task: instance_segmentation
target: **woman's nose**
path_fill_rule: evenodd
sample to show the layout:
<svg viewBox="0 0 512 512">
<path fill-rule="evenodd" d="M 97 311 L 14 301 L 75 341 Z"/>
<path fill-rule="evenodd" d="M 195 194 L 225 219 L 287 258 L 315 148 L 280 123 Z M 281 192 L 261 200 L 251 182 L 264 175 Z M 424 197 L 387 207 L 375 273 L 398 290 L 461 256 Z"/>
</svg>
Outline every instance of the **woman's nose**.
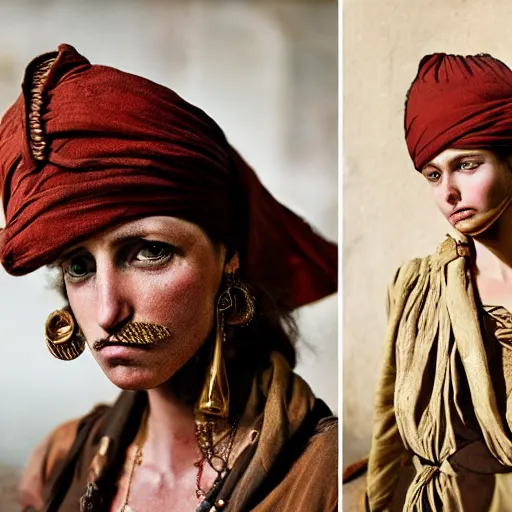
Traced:
<svg viewBox="0 0 512 512">
<path fill-rule="evenodd" d="M 452 177 L 447 177 L 444 184 L 444 195 L 446 202 L 453 206 L 457 204 L 461 199 L 461 195 L 460 191 Z"/>
<path fill-rule="evenodd" d="M 109 264 L 101 265 L 97 264 L 95 284 L 96 288 L 96 293 L 97 323 L 103 330 L 110 334 L 114 334 L 120 327 L 128 322 L 133 314 L 133 310 L 129 300 L 129 295 L 126 284 L 126 281 L 121 274 L 120 270 Z"/>
</svg>

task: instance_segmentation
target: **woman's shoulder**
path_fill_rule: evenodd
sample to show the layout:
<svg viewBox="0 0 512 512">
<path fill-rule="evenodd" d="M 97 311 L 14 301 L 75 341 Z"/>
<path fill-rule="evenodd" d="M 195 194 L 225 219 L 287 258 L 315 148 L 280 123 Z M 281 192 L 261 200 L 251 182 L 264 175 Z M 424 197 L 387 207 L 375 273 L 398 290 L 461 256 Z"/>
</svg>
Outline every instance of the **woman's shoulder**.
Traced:
<svg viewBox="0 0 512 512">
<path fill-rule="evenodd" d="M 328 445 L 326 446 L 336 447 L 338 440 L 338 418 L 335 416 L 329 416 L 321 419 L 318 423 L 310 439 L 310 443 L 315 443 L 319 446 Z"/>
<path fill-rule="evenodd" d="M 305 447 L 287 470 L 285 475 L 254 511 L 263 512 L 274 510 L 292 510 L 300 512 L 332 512 L 338 508 L 338 422 L 336 417 L 327 417 L 320 420 L 308 439 Z"/>
<path fill-rule="evenodd" d="M 321 419 L 308 443 L 306 450 L 309 454 L 319 465 L 323 465 L 326 471 L 332 471 L 331 478 L 335 478 L 337 482 L 338 466 L 338 418 L 333 416 Z"/>
<path fill-rule="evenodd" d="M 446 235 L 442 242 L 438 245 L 436 249 L 426 256 L 413 258 L 400 265 L 395 272 L 391 285 L 408 278 L 413 278 L 421 274 L 426 274 L 439 271 L 442 268 L 449 262 L 461 256 L 465 256 L 469 255 L 470 251 L 468 240 L 462 236 L 455 238 L 450 235 Z"/>
<path fill-rule="evenodd" d="M 98 404 L 90 412 L 83 416 L 65 421 L 52 430 L 36 447 L 32 452 L 30 456 L 24 472 L 20 480 L 18 490 L 19 502 L 22 508 L 31 507 L 38 510 L 44 507 L 44 501 L 45 489 L 56 473 L 66 460 L 73 446 L 79 431 L 83 426 L 101 422 L 107 412 L 112 408 L 104 404 Z"/>
<path fill-rule="evenodd" d="M 338 499 L 338 421 L 336 417 L 328 417 L 319 421 L 318 425 L 310 438 L 304 451 L 297 461 L 296 466 L 289 476 L 294 482 L 295 494 L 298 499 L 301 495 L 304 502 L 304 507 L 297 506 L 294 510 L 311 510 L 307 504 L 312 503 L 318 504 L 316 510 L 329 511 L 337 509 Z M 284 510 L 292 510 L 290 507 Z"/>
</svg>

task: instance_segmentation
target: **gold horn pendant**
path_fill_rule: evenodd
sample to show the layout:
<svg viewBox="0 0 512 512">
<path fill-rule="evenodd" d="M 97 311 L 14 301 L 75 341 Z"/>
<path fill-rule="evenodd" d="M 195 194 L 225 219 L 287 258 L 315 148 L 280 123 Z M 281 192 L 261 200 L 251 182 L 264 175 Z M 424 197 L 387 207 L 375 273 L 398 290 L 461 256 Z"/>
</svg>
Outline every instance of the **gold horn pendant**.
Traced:
<svg viewBox="0 0 512 512">
<path fill-rule="evenodd" d="M 196 413 L 209 417 L 222 418 L 226 419 L 229 414 L 229 388 L 227 376 L 222 353 L 222 346 L 225 338 L 224 325 L 224 313 L 217 308 L 217 317 L 216 336 L 213 355 L 207 374 L 207 378 L 196 407 Z"/>
</svg>

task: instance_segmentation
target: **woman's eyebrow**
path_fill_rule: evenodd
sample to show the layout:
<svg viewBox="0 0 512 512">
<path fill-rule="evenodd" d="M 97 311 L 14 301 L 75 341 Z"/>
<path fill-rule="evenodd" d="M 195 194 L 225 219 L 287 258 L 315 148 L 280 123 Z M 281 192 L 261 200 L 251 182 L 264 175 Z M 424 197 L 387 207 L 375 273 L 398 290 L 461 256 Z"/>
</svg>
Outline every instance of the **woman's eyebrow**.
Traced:
<svg viewBox="0 0 512 512">
<path fill-rule="evenodd" d="M 114 249 L 120 246 L 130 242 L 139 240 L 144 237 L 148 234 L 147 230 L 131 230 L 130 232 L 124 233 L 115 234 L 110 237 L 107 244 L 109 248 Z M 59 257 L 58 261 L 63 261 L 64 259 L 68 259 L 80 253 L 85 252 L 92 252 L 84 245 L 79 245 L 66 251 Z"/>
<path fill-rule="evenodd" d="M 439 172 L 441 172 L 441 170 L 437 165 L 432 163 L 429 163 L 425 165 L 421 171 L 422 174 L 426 174 L 424 173 L 429 172 L 432 170 L 435 170 Z"/>
<path fill-rule="evenodd" d="M 57 260 L 50 266 L 54 267 L 59 266 L 63 261 L 71 258 L 82 252 L 87 252 L 87 249 L 83 246 L 77 246 L 73 248 L 66 251 L 61 255 L 57 258 Z"/>
<path fill-rule="evenodd" d="M 477 157 L 480 158 L 484 158 L 484 154 L 477 152 L 471 152 L 459 155 L 458 155 L 445 161 L 444 165 L 451 167 L 460 164 L 461 161 L 468 158 L 473 158 Z M 423 173 L 431 168 L 441 172 L 440 166 L 434 163 L 430 162 L 425 165 L 421 171 Z"/>
<path fill-rule="evenodd" d="M 480 153 L 466 153 L 468 154 L 463 154 L 456 157 L 451 161 L 449 162 L 449 166 L 454 166 L 459 164 L 464 160 L 468 158 L 476 158 L 474 157 L 484 158 L 482 154 Z"/>
<path fill-rule="evenodd" d="M 143 239 L 147 236 L 147 232 L 141 232 L 135 233 L 131 232 L 133 233 L 128 233 L 116 235 L 111 238 L 108 243 L 108 247 L 114 249 L 125 244 Z"/>
<path fill-rule="evenodd" d="M 131 239 L 143 238 L 149 235 L 149 230 L 139 227 L 134 228 L 130 228 L 118 231 L 118 232 L 108 235 L 108 245 L 115 245 Z"/>
</svg>

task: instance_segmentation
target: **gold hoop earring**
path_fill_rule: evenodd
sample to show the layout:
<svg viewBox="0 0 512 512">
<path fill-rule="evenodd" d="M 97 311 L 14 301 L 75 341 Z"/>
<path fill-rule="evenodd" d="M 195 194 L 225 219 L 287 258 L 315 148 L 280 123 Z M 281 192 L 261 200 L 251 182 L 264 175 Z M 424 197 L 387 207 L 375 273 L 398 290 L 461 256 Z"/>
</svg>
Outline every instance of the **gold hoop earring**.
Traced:
<svg viewBox="0 0 512 512">
<path fill-rule="evenodd" d="M 47 319 L 45 325 L 45 335 L 47 347 L 53 356 L 61 360 L 71 360 L 76 358 L 81 355 L 85 348 L 85 340 L 78 336 L 76 330 L 76 324 L 72 315 L 64 309 L 52 312 Z"/>
<path fill-rule="evenodd" d="M 232 272 L 226 274 L 226 279 L 227 285 L 226 289 L 220 296 L 219 301 L 224 312 L 226 324 L 239 327 L 245 327 L 253 320 L 255 313 L 255 298 L 250 292 L 247 286 L 240 281 L 238 273 L 238 268 Z"/>
</svg>

